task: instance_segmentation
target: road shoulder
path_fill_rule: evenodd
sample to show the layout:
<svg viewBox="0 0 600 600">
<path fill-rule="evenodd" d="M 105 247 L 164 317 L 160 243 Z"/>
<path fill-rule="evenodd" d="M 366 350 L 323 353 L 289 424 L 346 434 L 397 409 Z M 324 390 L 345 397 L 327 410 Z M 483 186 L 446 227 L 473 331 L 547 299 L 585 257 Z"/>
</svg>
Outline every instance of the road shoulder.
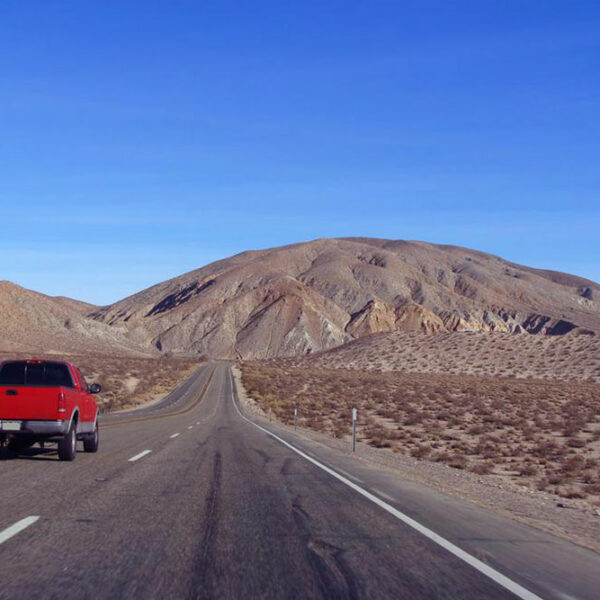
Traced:
<svg viewBox="0 0 600 600">
<path fill-rule="evenodd" d="M 296 428 L 274 420 L 272 424 L 285 431 L 292 432 L 312 442 L 337 451 L 357 461 L 382 467 L 407 480 L 424 485 L 443 492 L 455 498 L 468 501 L 476 505 L 493 511 L 498 514 L 556 536 L 600 554 L 600 510 L 591 508 L 588 504 L 574 500 L 557 501 L 556 497 L 540 492 L 535 492 L 492 476 L 483 476 L 449 467 L 445 465 L 398 454 L 385 449 L 375 448 L 363 443 L 357 443 L 356 454 L 352 455 L 349 441 L 333 438 L 327 435 L 303 428 Z M 259 422 L 268 423 L 270 418 L 246 392 L 241 381 L 241 372 L 235 365 L 232 370 L 240 404 L 247 414 Z"/>
</svg>

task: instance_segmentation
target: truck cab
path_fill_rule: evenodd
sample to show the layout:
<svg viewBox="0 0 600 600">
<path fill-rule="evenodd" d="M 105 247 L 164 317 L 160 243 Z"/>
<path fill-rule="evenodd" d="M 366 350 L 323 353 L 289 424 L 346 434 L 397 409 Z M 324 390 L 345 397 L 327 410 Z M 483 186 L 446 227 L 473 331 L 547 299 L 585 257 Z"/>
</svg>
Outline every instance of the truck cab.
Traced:
<svg viewBox="0 0 600 600">
<path fill-rule="evenodd" d="M 83 441 L 85 452 L 97 452 L 99 444 L 99 411 L 93 395 L 101 390 L 98 384 L 88 385 L 78 368 L 70 362 L 32 359 L 28 360 L 9 360 L 0 364 L 0 443 L 8 445 L 9 450 L 17 452 L 38 443 L 55 442 L 58 446 L 59 459 L 69 461 L 75 459 L 77 440 Z"/>
</svg>

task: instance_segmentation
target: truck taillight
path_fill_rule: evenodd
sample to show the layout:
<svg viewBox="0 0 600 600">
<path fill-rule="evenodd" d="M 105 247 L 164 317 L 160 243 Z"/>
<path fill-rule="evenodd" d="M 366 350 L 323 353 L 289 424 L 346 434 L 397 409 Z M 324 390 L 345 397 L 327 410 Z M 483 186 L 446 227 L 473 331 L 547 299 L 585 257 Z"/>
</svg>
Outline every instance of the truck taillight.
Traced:
<svg viewBox="0 0 600 600">
<path fill-rule="evenodd" d="M 66 409 L 65 396 L 64 392 L 61 390 L 58 395 L 58 413 L 66 413 Z"/>
</svg>

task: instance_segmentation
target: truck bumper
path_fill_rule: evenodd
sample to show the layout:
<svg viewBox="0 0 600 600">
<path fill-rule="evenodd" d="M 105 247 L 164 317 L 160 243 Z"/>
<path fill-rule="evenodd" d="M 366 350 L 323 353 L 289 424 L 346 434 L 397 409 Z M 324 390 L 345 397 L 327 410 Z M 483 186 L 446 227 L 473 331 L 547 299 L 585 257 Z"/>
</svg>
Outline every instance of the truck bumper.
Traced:
<svg viewBox="0 0 600 600">
<path fill-rule="evenodd" d="M 29 435 L 52 436 L 64 435 L 68 432 L 69 422 L 62 420 L 0 420 L 0 434 L 21 435 Z"/>
</svg>

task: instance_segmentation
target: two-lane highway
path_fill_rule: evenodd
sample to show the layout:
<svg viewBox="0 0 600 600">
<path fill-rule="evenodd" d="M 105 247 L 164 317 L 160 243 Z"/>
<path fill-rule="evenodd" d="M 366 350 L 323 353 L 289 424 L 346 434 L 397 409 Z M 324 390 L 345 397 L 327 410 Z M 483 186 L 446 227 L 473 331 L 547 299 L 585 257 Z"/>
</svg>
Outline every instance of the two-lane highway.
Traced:
<svg viewBox="0 0 600 600">
<path fill-rule="evenodd" d="M 597 555 L 413 484 L 308 441 L 278 426 L 250 423 L 235 402 L 229 364 L 208 363 L 158 405 L 140 410 L 105 416 L 100 449 L 97 455 L 80 453 L 74 463 L 59 462 L 51 452 L 33 450 L 20 458 L 0 461 L 0 598 L 516 598 L 593 598 L 600 585 L 600 562 Z M 381 491 L 386 492 L 390 502 L 381 500 Z M 501 540 L 489 537 L 502 530 Z M 411 524 L 409 514 L 420 519 Z M 267 434 L 265 426 L 280 439 Z"/>
</svg>

